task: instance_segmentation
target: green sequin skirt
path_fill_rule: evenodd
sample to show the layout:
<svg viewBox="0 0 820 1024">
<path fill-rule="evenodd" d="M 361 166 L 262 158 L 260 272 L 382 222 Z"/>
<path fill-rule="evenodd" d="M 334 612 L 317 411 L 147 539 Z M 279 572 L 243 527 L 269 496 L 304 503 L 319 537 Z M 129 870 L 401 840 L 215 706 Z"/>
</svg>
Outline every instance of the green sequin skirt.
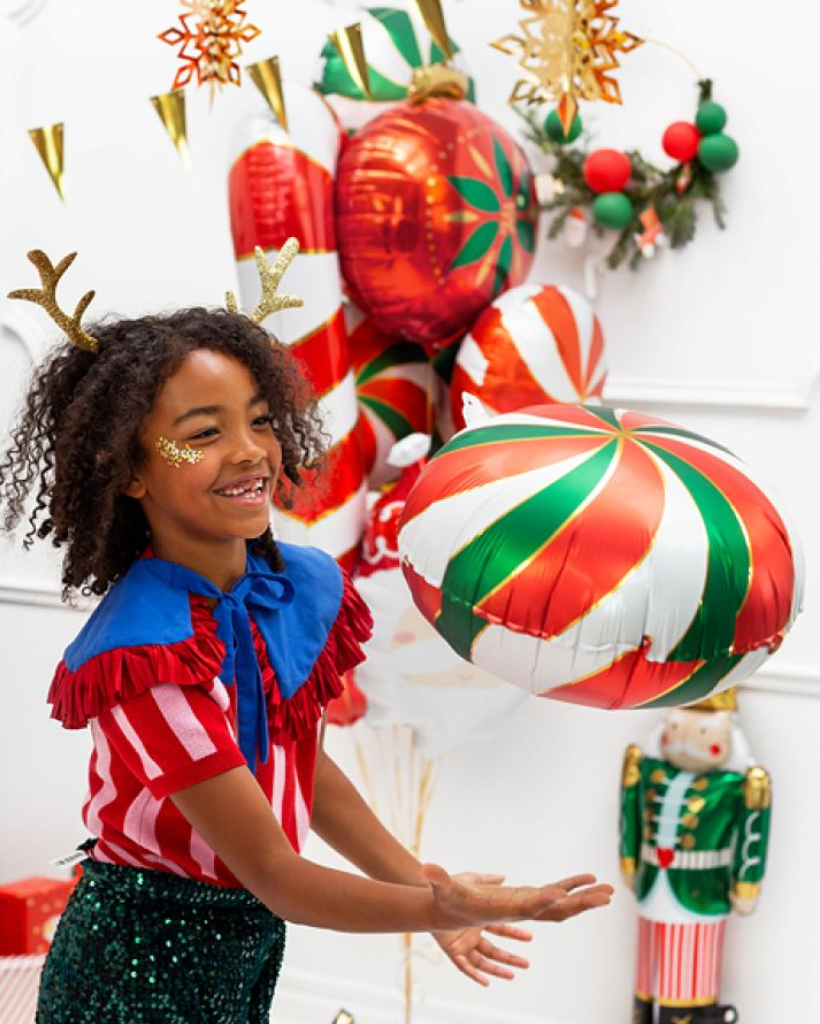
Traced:
<svg viewBox="0 0 820 1024">
<path fill-rule="evenodd" d="M 286 924 L 246 890 L 225 888 L 167 873 L 88 861 L 60 920 L 42 974 L 36 1019 L 37 1024 L 267 1024 L 284 950 Z"/>
</svg>

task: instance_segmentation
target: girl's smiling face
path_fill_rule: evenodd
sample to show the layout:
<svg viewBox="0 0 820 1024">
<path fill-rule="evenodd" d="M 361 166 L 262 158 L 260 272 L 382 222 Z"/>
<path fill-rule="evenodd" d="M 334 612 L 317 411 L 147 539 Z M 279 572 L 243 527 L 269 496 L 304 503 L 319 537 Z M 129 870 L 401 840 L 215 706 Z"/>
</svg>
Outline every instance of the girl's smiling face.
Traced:
<svg viewBox="0 0 820 1024">
<path fill-rule="evenodd" d="M 269 527 L 269 509 L 281 463 L 281 449 L 273 428 L 270 409 L 248 367 L 229 356 L 206 348 L 191 351 L 161 389 L 139 432 L 145 457 L 126 493 L 140 502 L 150 527 L 154 554 L 197 570 L 224 588 L 244 571 L 245 554 L 244 541 L 261 536 Z M 186 445 L 202 455 L 197 461 L 173 465 L 155 445 L 160 438 L 171 439 L 181 450 Z"/>
</svg>

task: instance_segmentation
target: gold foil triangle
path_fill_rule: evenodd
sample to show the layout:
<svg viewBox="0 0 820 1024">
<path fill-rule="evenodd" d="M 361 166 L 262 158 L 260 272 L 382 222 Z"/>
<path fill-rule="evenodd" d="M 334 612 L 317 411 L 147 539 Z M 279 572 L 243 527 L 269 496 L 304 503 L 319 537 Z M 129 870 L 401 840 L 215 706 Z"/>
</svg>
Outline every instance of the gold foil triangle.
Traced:
<svg viewBox="0 0 820 1024">
<path fill-rule="evenodd" d="M 289 131 L 278 56 L 274 56 L 245 67 L 248 74 L 265 99 L 270 109 L 279 123 L 285 131 Z"/>
<path fill-rule="evenodd" d="M 29 130 L 30 137 L 61 199 L 64 200 L 63 184 L 64 154 L 63 146 L 64 140 L 64 122 L 50 125 Z"/>
<path fill-rule="evenodd" d="M 447 31 L 442 8 L 440 0 L 414 0 L 424 23 L 438 47 L 444 54 L 447 60 L 453 59 L 453 51 Z"/>
<path fill-rule="evenodd" d="M 176 89 L 166 93 L 151 97 L 151 102 L 161 121 L 186 167 L 190 167 L 190 156 L 186 131 L 186 118 L 185 97 L 183 89 Z"/>
<path fill-rule="evenodd" d="M 364 48 L 360 23 L 355 23 L 328 34 L 330 41 L 340 54 L 346 69 L 367 99 L 372 100 L 372 93 L 370 88 L 368 68 Z"/>
</svg>

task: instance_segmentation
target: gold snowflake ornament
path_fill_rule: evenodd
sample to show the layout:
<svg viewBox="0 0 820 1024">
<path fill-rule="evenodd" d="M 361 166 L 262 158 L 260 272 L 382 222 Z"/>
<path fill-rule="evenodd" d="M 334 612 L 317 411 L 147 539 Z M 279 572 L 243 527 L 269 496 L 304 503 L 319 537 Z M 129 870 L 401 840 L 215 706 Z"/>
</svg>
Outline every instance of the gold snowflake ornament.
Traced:
<svg viewBox="0 0 820 1024">
<path fill-rule="evenodd" d="M 626 53 L 641 45 L 643 39 L 617 28 L 619 19 L 609 13 L 619 0 L 519 0 L 520 5 L 529 15 L 519 23 L 523 35 L 508 35 L 490 45 L 506 54 L 520 55 L 519 68 L 525 76 L 516 82 L 509 99 L 510 103 L 522 102 L 533 103 L 547 99 L 556 101 L 564 132 L 568 132 L 577 111 L 577 99 L 600 100 L 612 103 L 621 103 L 619 84 L 610 73 L 619 67 L 617 53 Z"/>
<path fill-rule="evenodd" d="M 178 16 L 182 27 L 171 27 L 157 37 L 171 46 L 180 46 L 178 56 L 182 64 L 177 73 L 172 88 L 174 90 L 185 87 L 196 73 L 197 85 L 209 84 L 212 88 L 228 84 L 240 85 L 240 68 L 236 59 L 242 52 L 242 44 L 252 42 L 262 31 L 252 24 L 245 24 L 246 13 L 242 8 L 246 0 L 179 0 L 188 12 Z"/>
</svg>

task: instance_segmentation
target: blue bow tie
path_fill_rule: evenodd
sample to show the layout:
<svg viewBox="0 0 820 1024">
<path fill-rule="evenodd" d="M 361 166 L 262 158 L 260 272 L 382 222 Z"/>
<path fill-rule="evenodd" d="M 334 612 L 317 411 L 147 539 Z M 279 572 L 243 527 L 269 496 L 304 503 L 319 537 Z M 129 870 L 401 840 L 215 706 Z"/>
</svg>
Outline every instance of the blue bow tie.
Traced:
<svg viewBox="0 0 820 1024">
<path fill-rule="evenodd" d="M 248 608 L 275 610 L 291 603 L 294 597 L 294 586 L 286 576 L 270 572 L 246 571 L 228 592 L 224 592 L 209 580 L 192 570 L 158 559 L 151 559 L 150 568 L 173 586 L 217 601 L 213 612 L 217 625 L 217 634 L 225 647 L 225 655 L 219 676 L 226 686 L 237 685 L 237 717 L 239 746 L 252 772 L 256 769 L 257 752 L 262 763 L 268 762 L 269 738 L 263 683 L 254 647 Z"/>
</svg>

